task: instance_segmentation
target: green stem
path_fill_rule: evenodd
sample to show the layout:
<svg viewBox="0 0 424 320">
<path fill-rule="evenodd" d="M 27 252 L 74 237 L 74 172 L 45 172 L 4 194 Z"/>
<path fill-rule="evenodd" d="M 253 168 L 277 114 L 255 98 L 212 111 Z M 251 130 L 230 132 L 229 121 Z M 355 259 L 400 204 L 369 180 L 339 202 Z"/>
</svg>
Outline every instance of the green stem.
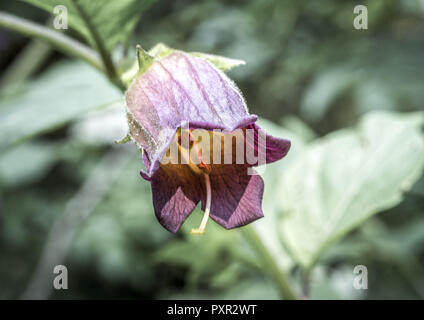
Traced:
<svg viewBox="0 0 424 320">
<path fill-rule="evenodd" d="M 105 47 L 103 42 L 96 28 L 92 23 L 90 18 L 84 10 L 76 0 L 71 0 L 76 10 L 81 17 L 90 33 L 93 40 L 96 48 L 99 53 L 104 65 L 106 74 L 111 82 L 118 86 L 121 90 L 125 88 L 122 83 L 117 73 L 111 57 L 108 51 Z"/>
<path fill-rule="evenodd" d="M 283 298 L 289 300 L 296 300 L 297 298 L 287 279 L 286 275 L 284 273 L 279 267 L 266 246 L 264 244 L 261 239 L 256 232 L 251 226 L 246 226 L 241 228 L 241 232 L 244 237 L 251 247 L 255 252 L 259 259 L 262 265 L 264 270 L 274 281 Z"/>
<path fill-rule="evenodd" d="M 0 81 L 0 86 L 5 86 L 14 85 L 23 81 L 29 78 L 32 74 L 36 72 L 49 56 L 52 51 L 52 47 L 44 42 L 37 40 L 32 41 L 24 48 L 22 50 L 5 71 Z"/>
<path fill-rule="evenodd" d="M 2 26 L 20 33 L 30 37 L 35 37 L 44 41 L 52 45 L 62 52 L 83 60 L 90 64 L 101 71 L 104 72 L 103 64 L 97 52 L 77 41 L 63 34 L 22 18 L 6 13 L 0 11 L 0 26 Z"/>
<path fill-rule="evenodd" d="M 302 270 L 301 279 L 302 277 L 302 298 L 306 300 L 311 298 L 310 297 L 311 282 L 310 275 L 310 270 Z"/>
</svg>

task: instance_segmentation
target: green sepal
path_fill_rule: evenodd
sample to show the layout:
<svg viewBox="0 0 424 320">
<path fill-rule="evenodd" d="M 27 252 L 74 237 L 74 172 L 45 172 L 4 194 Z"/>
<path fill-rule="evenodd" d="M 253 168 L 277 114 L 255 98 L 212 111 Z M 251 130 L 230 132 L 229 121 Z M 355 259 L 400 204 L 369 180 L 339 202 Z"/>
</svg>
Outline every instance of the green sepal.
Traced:
<svg viewBox="0 0 424 320">
<path fill-rule="evenodd" d="M 154 57 L 143 49 L 139 44 L 136 47 L 137 53 L 136 51 L 137 58 L 131 67 L 125 72 L 121 76 L 121 80 L 128 88 L 132 81 L 136 78 L 146 72 L 148 68 L 152 65 L 154 61 Z"/>
<path fill-rule="evenodd" d="M 131 141 L 132 140 L 130 134 L 128 133 L 125 137 L 120 140 L 116 140 L 115 143 L 118 144 L 124 144 Z"/>
<path fill-rule="evenodd" d="M 155 59 L 159 59 L 175 52 L 182 52 L 182 51 L 171 48 L 162 43 L 158 43 L 148 51 L 143 50 L 141 46 L 137 45 L 137 60 L 126 72 L 122 74 L 121 79 L 128 87 L 135 78 L 143 74 L 153 63 Z M 225 72 L 230 70 L 235 67 L 246 64 L 244 60 L 234 59 L 216 55 L 197 52 L 186 52 L 185 53 L 198 57 L 207 61 L 212 64 L 217 68 Z"/>
<path fill-rule="evenodd" d="M 138 69 L 137 76 L 139 76 L 145 72 L 146 72 L 148 68 L 152 65 L 154 61 L 154 57 L 147 52 L 139 45 L 136 46 L 137 50 L 137 55 Z"/>
<path fill-rule="evenodd" d="M 230 70 L 238 66 L 244 65 L 247 63 L 246 62 L 242 60 L 229 58 L 221 56 L 216 55 L 197 52 L 190 52 L 191 55 L 201 58 L 211 63 L 220 70 L 225 72 Z"/>
<path fill-rule="evenodd" d="M 188 54 L 201 58 L 211 63 L 220 70 L 225 72 L 230 70 L 235 67 L 246 64 L 243 60 L 229 58 L 217 55 L 210 54 L 198 52 L 188 52 Z M 149 50 L 149 54 L 157 58 L 161 58 L 179 50 L 174 49 L 169 47 L 162 43 L 159 43 Z"/>
</svg>

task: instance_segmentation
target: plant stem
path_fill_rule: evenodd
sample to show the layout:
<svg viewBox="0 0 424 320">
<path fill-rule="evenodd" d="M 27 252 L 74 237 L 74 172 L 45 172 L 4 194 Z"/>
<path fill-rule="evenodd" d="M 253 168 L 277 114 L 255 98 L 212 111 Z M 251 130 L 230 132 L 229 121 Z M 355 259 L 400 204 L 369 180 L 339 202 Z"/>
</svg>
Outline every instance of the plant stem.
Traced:
<svg viewBox="0 0 424 320">
<path fill-rule="evenodd" d="M 44 41 L 52 45 L 62 52 L 83 60 L 87 62 L 99 70 L 104 72 L 103 64 L 98 53 L 81 43 L 63 34 L 36 23 L 27 20 L 4 12 L 0 12 L 0 26 L 10 29 L 30 37 L 35 37 Z"/>
<path fill-rule="evenodd" d="M 310 270 L 302 270 L 302 275 L 301 273 L 302 281 L 302 298 L 306 300 L 308 300 L 310 297 L 310 284 L 311 286 L 310 280 L 311 282 L 310 275 Z"/>
<path fill-rule="evenodd" d="M 265 272 L 274 280 L 277 287 L 280 292 L 281 296 L 285 299 L 290 300 L 296 300 L 297 298 L 294 292 L 289 283 L 285 274 L 279 267 L 269 251 L 266 247 L 257 233 L 251 226 L 246 226 L 241 228 L 241 232 L 244 237 L 251 247 L 255 252 L 259 259 L 262 265 Z"/>
<path fill-rule="evenodd" d="M 29 78 L 32 74 L 38 70 L 41 65 L 45 62 L 50 55 L 52 51 L 52 47 L 44 42 L 37 40 L 35 40 L 30 42 L 27 46 L 23 48 L 16 58 L 14 59 L 10 65 L 5 71 L 0 81 L 0 86 L 14 85 L 23 81 Z"/>
<path fill-rule="evenodd" d="M 76 0 L 71 0 L 76 10 L 81 17 L 90 33 L 94 42 L 95 47 L 99 53 L 104 65 L 106 74 L 111 82 L 118 86 L 121 90 L 125 88 L 120 79 L 116 71 L 116 69 L 113 63 L 111 56 L 108 51 L 105 47 L 102 39 L 97 31 L 96 27 L 92 23 L 90 18 L 84 10 Z"/>
</svg>

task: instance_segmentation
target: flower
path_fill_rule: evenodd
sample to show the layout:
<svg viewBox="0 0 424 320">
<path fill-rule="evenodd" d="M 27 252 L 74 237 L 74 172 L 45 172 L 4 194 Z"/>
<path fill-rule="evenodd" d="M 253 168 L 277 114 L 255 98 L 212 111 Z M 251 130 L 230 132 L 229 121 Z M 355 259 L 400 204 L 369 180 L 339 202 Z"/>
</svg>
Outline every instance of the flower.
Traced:
<svg viewBox="0 0 424 320">
<path fill-rule="evenodd" d="M 163 227 L 175 233 L 200 201 L 205 214 L 199 229 L 193 229 L 192 233 L 203 233 L 209 216 L 215 221 L 227 229 L 243 226 L 263 216 L 261 205 L 264 187 L 263 179 L 250 168 L 259 164 L 274 162 L 284 157 L 290 148 L 290 141 L 273 137 L 264 133 L 256 123 L 257 116 L 249 114 L 245 102 L 239 89 L 227 76 L 208 61 L 180 51 L 175 51 L 163 57 L 155 59 L 147 69 L 133 81 L 126 94 L 127 112 L 131 139 L 143 149 L 143 159 L 146 169 L 140 175 L 151 183 L 155 215 Z M 228 163 L 223 158 L 229 153 L 238 159 L 236 150 L 241 150 L 244 160 Z M 238 142 L 240 137 L 247 147 L 240 149 L 234 145 L 233 136 Z M 230 143 L 224 144 L 226 136 L 231 136 Z M 247 161 L 249 154 L 255 156 L 253 161 Z M 215 152 L 222 152 L 216 157 L 210 157 Z M 261 154 L 264 160 L 259 162 Z"/>
</svg>

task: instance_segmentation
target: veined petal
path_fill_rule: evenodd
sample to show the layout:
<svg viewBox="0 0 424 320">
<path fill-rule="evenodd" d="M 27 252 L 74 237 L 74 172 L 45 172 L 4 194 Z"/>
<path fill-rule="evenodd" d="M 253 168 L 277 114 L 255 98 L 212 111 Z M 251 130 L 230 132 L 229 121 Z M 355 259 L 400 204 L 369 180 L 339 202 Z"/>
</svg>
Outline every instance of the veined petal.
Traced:
<svg viewBox="0 0 424 320">
<path fill-rule="evenodd" d="M 185 220 L 194 209 L 202 197 L 203 191 L 203 186 L 198 175 L 192 172 L 187 165 L 179 164 L 170 164 L 168 165 L 161 165 L 152 177 L 151 180 L 153 203 L 156 217 L 163 227 L 171 232 L 175 233 L 180 227 Z"/>
<path fill-rule="evenodd" d="M 223 165 L 214 165 L 210 174 L 210 178 L 212 193 L 212 198 L 210 215 L 212 219 L 227 229 L 243 226 L 264 216 L 261 207 L 264 187 L 264 183 L 262 179 L 259 175 L 247 175 L 247 166 L 243 165 Z M 205 206 L 204 200 L 202 200 L 202 208 Z"/>
<path fill-rule="evenodd" d="M 289 140 L 278 138 L 268 134 L 255 123 L 252 123 L 245 128 L 248 130 L 253 130 L 254 139 L 246 138 L 247 147 L 253 148 L 258 156 L 260 158 L 259 152 L 263 157 L 265 163 L 257 163 L 252 165 L 265 164 L 274 162 L 283 158 L 288 152 L 291 146 L 291 142 Z M 259 136 L 262 135 L 262 138 Z"/>
<path fill-rule="evenodd" d="M 258 117 L 249 114 L 244 100 L 238 88 L 227 76 L 205 60 L 180 52 L 176 52 L 161 59 L 157 59 L 147 71 L 133 82 L 126 94 L 126 102 L 130 125 L 130 133 L 136 142 L 149 154 L 151 165 L 146 172 L 149 177 L 159 168 L 159 161 L 168 148 L 178 128 L 186 126 L 209 129 L 222 129 L 229 132 L 255 122 Z"/>
</svg>

